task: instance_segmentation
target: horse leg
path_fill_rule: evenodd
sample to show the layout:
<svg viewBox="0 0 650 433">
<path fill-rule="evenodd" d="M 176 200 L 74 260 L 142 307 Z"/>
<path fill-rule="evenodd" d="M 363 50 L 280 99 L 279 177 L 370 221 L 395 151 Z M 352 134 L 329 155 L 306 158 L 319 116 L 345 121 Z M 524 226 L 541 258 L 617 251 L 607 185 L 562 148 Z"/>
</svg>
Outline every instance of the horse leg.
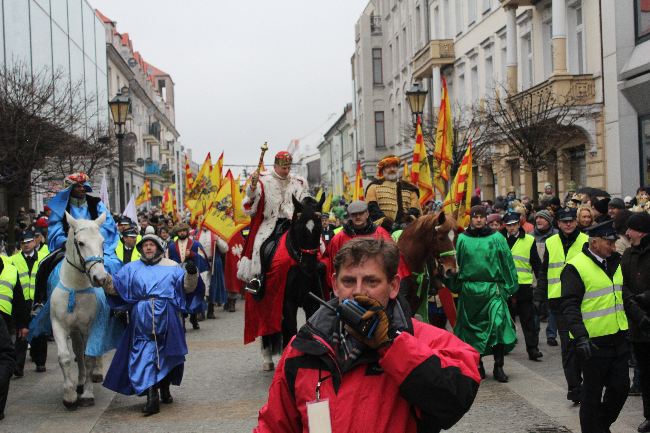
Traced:
<svg viewBox="0 0 650 433">
<path fill-rule="evenodd" d="M 296 293 L 290 293 L 290 289 L 288 286 L 285 290 L 285 297 L 283 305 L 283 315 L 281 328 L 283 340 L 282 343 L 283 349 L 288 344 L 292 337 L 297 334 L 297 325 L 298 301 Z"/>
<path fill-rule="evenodd" d="M 100 356 L 95 358 L 95 365 L 92 371 L 92 382 L 95 383 L 102 383 L 103 381 L 103 358 L 104 357 Z"/>
<path fill-rule="evenodd" d="M 67 342 L 67 338 L 68 332 L 60 322 L 54 317 L 52 317 L 52 328 L 53 334 L 57 348 L 59 364 L 61 368 L 64 377 L 63 392 L 63 403 L 66 408 L 70 410 L 76 409 L 78 404 L 77 395 L 75 387 L 75 384 L 72 379 L 72 373 L 71 369 L 72 357 Z"/>
<path fill-rule="evenodd" d="M 79 398 L 79 402 L 80 406 L 85 407 L 92 406 L 95 404 L 94 397 L 94 386 L 92 378 L 94 369 L 98 358 L 90 356 L 84 356 L 85 366 L 85 370 L 86 374 L 84 383 L 83 388 L 83 392 Z M 87 340 L 87 336 L 84 340 L 84 344 Z"/>
<path fill-rule="evenodd" d="M 70 337 L 75 358 L 78 368 L 78 378 L 77 382 L 76 389 L 77 394 L 81 395 L 84 391 L 84 386 L 86 373 L 85 368 L 85 358 L 84 351 L 85 345 L 81 334 L 79 330 L 75 330 L 70 333 Z"/>
</svg>

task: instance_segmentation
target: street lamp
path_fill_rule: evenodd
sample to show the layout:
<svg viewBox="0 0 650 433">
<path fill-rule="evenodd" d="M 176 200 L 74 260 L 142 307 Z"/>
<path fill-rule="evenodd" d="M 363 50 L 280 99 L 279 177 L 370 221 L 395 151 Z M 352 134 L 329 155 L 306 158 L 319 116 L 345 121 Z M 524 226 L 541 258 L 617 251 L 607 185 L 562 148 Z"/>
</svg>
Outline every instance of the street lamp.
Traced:
<svg viewBox="0 0 650 433">
<path fill-rule="evenodd" d="M 119 194 L 120 211 L 124 211 L 125 205 L 124 176 L 124 160 L 123 150 L 124 128 L 127 118 L 131 101 L 129 95 L 129 89 L 125 85 L 109 103 L 116 131 L 116 137 L 118 141 L 118 172 Z"/>
<path fill-rule="evenodd" d="M 417 125 L 418 119 L 423 113 L 427 95 L 428 92 L 422 88 L 420 83 L 418 81 L 412 85 L 411 89 L 406 92 L 406 97 L 411 111 L 414 119 L 414 126 Z"/>
</svg>

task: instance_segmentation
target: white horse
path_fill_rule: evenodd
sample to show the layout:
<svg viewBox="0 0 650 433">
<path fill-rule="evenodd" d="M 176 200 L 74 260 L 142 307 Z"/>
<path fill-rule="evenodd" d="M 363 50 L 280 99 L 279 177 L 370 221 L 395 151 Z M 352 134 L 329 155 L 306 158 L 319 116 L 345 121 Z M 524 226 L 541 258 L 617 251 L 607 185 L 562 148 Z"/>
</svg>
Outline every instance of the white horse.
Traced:
<svg viewBox="0 0 650 433">
<path fill-rule="evenodd" d="M 97 313 L 97 301 L 92 287 L 101 287 L 108 276 L 103 264 L 103 238 L 100 232 L 100 227 L 105 221 L 107 215 L 103 214 L 95 220 L 76 220 L 66 212 L 65 216 L 70 227 L 66 244 L 66 255 L 60 271 L 60 282 L 51 293 L 50 304 L 50 315 L 53 334 L 58 351 L 58 360 L 64 376 L 63 403 L 66 408 L 73 410 L 80 406 L 94 406 L 92 373 L 96 363 L 96 358 L 84 355 L 90 330 Z M 68 336 L 71 340 L 73 352 L 78 366 L 78 380 L 75 384 L 72 375 L 72 363 L 73 359 L 68 342 Z"/>
</svg>

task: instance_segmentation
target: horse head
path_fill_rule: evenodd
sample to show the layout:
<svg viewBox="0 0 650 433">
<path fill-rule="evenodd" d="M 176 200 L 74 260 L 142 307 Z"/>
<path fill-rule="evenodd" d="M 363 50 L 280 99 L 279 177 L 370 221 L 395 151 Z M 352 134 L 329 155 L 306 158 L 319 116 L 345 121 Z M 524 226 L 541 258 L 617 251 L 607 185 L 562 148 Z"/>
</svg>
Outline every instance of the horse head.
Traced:
<svg viewBox="0 0 650 433">
<path fill-rule="evenodd" d="M 79 272 L 87 276 L 93 286 L 97 287 L 102 285 L 108 276 L 103 263 L 104 257 L 103 245 L 104 239 L 100 232 L 100 228 L 107 218 L 105 213 L 94 220 L 88 220 L 76 219 L 66 212 L 65 216 L 70 228 L 69 229 L 66 247 L 66 261 Z"/>
<path fill-rule="evenodd" d="M 457 271 L 457 265 L 455 257 L 454 239 L 455 235 L 456 222 L 453 217 L 446 215 L 443 210 L 420 217 L 406 228 L 398 241 L 398 245 L 411 271 L 422 272 L 428 258 L 435 259 L 441 274 L 447 276 Z"/>
<path fill-rule="evenodd" d="M 313 257 L 313 263 L 316 260 L 320 245 L 322 229 L 321 216 L 321 212 L 324 199 L 324 194 L 320 201 L 308 196 L 299 201 L 293 196 L 292 197 L 294 208 L 291 227 L 289 234 L 292 246 L 295 250 L 298 256 L 298 261 L 302 263 L 307 257 Z M 312 262 L 311 258 L 308 262 Z"/>
</svg>

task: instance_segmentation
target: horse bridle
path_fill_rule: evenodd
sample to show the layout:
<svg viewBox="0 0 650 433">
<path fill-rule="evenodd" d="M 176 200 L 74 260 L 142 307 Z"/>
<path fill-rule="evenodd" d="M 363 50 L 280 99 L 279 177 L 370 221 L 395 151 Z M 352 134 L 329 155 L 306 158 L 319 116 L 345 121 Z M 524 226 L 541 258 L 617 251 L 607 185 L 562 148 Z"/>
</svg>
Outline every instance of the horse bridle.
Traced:
<svg viewBox="0 0 650 433">
<path fill-rule="evenodd" d="M 84 257 L 81 252 L 79 244 L 76 238 L 78 232 L 84 230 L 84 228 L 82 228 L 73 232 L 73 241 L 77 255 L 83 263 L 81 268 L 66 257 L 66 261 L 74 268 L 80 272 L 85 275 L 91 280 L 90 273 L 93 267 L 94 266 L 99 263 L 104 263 L 104 258 L 100 256 L 96 256 Z M 89 263 L 91 263 L 90 267 L 86 268 Z"/>
</svg>

